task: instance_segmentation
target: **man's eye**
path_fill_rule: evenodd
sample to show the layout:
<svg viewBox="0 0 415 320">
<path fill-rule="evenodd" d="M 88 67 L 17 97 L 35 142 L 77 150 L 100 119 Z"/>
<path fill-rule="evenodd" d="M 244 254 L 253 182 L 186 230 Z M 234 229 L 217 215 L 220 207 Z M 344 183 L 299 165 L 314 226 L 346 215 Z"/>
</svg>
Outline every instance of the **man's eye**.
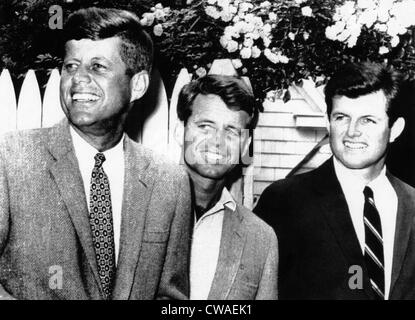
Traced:
<svg viewBox="0 0 415 320">
<path fill-rule="evenodd" d="M 333 120 L 336 121 L 341 121 L 345 119 L 345 116 L 343 115 L 335 115 L 334 117 L 333 115 Z"/>
<path fill-rule="evenodd" d="M 370 124 L 374 124 L 377 122 L 373 119 L 369 118 L 366 118 L 362 119 L 363 123 L 367 124 L 372 123 Z"/>
<path fill-rule="evenodd" d="M 227 132 L 229 136 L 234 137 L 239 137 L 240 135 L 240 131 L 236 129 L 228 129 Z"/>
<path fill-rule="evenodd" d="M 208 124 L 199 124 L 198 127 L 203 130 L 208 130 L 212 128 L 212 126 Z"/>
<path fill-rule="evenodd" d="M 74 63 L 68 63 L 64 65 L 65 70 L 68 72 L 72 72 L 76 70 L 77 69 L 77 65 Z"/>
<path fill-rule="evenodd" d="M 98 71 L 103 71 L 107 70 L 107 67 L 99 63 L 95 63 L 92 65 L 92 69 Z"/>
</svg>

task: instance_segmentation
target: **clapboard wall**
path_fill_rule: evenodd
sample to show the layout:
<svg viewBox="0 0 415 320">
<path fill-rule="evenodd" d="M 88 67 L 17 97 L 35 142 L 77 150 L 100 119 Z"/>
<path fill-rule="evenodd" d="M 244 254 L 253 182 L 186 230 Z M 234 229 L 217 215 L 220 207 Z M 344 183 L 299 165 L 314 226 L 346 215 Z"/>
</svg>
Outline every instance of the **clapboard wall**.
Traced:
<svg viewBox="0 0 415 320">
<path fill-rule="evenodd" d="M 324 108 L 324 97 L 321 88 L 305 87 L 290 87 L 291 100 L 286 103 L 279 99 L 274 102 L 264 102 L 264 111 L 260 116 L 258 125 L 255 134 L 255 146 L 253 185 L 253 207 L 259 196 L 268 185 L 274 181 L 285 178 L 288 173 L 323 139 L 327 132 L 325 127 Z M 315 168 L 331 156 L 330 146 L 324 145 L 320 150 L 299 172 L 303 172 Z"/>
</svg>

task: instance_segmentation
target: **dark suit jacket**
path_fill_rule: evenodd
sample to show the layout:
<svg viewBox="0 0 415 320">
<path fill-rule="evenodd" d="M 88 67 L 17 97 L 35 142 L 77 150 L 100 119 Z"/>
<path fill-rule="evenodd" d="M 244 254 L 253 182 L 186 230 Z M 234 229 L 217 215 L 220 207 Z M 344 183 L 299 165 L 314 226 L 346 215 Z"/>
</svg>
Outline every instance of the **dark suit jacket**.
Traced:
<svg viewBox="0 0 415 320">
<path fill-rule="evenodd" d="M 226 206 L 225 208 L 218 264 L 208 298 L 210 300 L 270 300 L 277 299 L 278 293 L 277 288 L 278 266 L 278 247 L 277 238 L 272 228 L 265 223 L 250 211 L 242 206 L 237 205 L 236 211 L 232 212 Z"/>
<path fill-rule="evenodd" d="M 310 172 L 275 182 L 264 191 L 254 211 L 267 222 L 273 226 L 279 239 L 280 249 L 280 258 L 279 295 L 281 299 L 373 299 L 363 255 L 353 225 L 345 198 L 335 173 L 332 158 L 316 169 Z M 390 299 L 415 299 L 415 225 L 414 221 L 415 211 L 415 190 L 398 179 L 388 174 L 389 179 L 398 196 L 398 207 L 393 260 Z M 363 289 L 351 289 L 348 282 L 357 283 L 350 279 L 357 274 L 351 266 L 362 266 Z"/>
<path fill-rule="evenodd" d="M 6 136 L 0 144 L 0 283 L 10 294 L 19 299 L 102 299 L 103 295 L 99 277 L 88 217 L 88 203 L 85 197 L 82 180 L 66 120 L 56 126 L 51 128 L 16 132 Z M 125 178 L 123 196 L 120 249 L 113 295 L 113 299 L 151 299 L 164 297 L 182 299 L 188 295 L 188 260 L 190 220 L 190 199 L 189 182 L 186 174 L 174 166 L 160 163 L 138 144 L 126 137 L 124 145 L 125 155 Z M 54 285 L 56 270 L 62 270 L 62 287 Z"/>
</svg>

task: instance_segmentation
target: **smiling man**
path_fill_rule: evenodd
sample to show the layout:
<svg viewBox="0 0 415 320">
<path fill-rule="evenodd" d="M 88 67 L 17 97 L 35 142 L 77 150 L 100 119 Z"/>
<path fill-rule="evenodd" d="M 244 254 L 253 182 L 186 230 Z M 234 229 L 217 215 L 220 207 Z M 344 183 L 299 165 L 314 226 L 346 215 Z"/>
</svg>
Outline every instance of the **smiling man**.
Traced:
<svg viewBox="0 0 415 320">
<path fill-rule="evenodd" d="M 385 159 L 388 147 L 402 132 L 405 122 L 399 115 L 401 106 L 396 103 L 399 82 L 396 74 L 383 66 L 371 63 L 348 65 L 337 72 L 329 81 L 325 89 L 329 136 L 333 157 L 313 171 L 275 182 L 264 191 L 254 211 L 274 227 L 280 242 L 280 298 L 286 299 L 415 299 L 415 224 L 415 190 L 389 173 L 385 167 Z"/>
<path fill-rule="evenodd" d="M 191 250 L 190 277 L 190 298 L 200 300 L 234 300 L 277 299 L 277 280 L 278 248 L 277 239 L 271 227 L 255 216 L 252 212 L 235 201 L 225 186 L 233 170 L 242 164 L 240 160 L 248 150 L 252 136 L 248 133 L 255 128 L 259 112 L 252 91 L 242 79 L 230 76 L 209 75 L 192 82 L 184 87 L 180 93 L 177 108 L 178 118 L 182 121 L 176 132 L 179 143 L 183 145 L 184 162 L 192 182 L 195 220 Z"/>
<path fill-rule="evenodd" d="M 130 139 L 124 132 L 124 124 L 128 113 L 134 102 L 142 97 L 148 89 L 153 49 L 151 39 L 143 30 L 137 17 L 130 12 L 113 9 L 88 8 L 77 11 L 69 17 L 64 29 L 65 39 L 65 51 L 60 84 L 60 100 L 66 119 L 54 127 L 13 133 L 6 136 L 0 144 L 0 281 L 2 298 L 37 299 L 142 299 L 166 298 L 183 299 L 188 297 L 188 257 L 190 241 L 190 187 L 187 175 L 177 167 L 160 162 L 150 152 Z"/>
</svg>

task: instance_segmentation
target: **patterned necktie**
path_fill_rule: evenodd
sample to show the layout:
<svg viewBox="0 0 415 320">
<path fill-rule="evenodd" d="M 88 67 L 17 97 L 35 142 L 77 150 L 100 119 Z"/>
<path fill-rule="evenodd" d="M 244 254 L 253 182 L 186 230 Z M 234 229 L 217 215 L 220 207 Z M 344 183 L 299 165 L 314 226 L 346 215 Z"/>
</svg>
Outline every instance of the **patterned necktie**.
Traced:
<svg viewBox="0 0 415 320">
<path fill-rule="evenodd" d="M 101 153 L 97 153 L 94 158 L 95 160 L 95 165 L 92 171 L 90 191 L 90 217 L 89 217 L 96 257 L 100 279 L 106 299 L 110 298 L 112 291 L 112 287 L 115 271 L 115 251 L 111 199 L 110 188 L 108 178 L 103 169 L 102 165 L 105 160 L 105 156 Z"/>
<path fill-rule="evenodd" d="M 373 192 L 370 187 L 365 187 L 363 192 L 365 197 L 364 210 L 365 243 L 365 261 L 368 271 L 371 285 L 377 300 L 384 300 L 385 290 L 384 259 L 382 232 L 381 222 L 379 214 L 374 202 Z"/>
</svg>

